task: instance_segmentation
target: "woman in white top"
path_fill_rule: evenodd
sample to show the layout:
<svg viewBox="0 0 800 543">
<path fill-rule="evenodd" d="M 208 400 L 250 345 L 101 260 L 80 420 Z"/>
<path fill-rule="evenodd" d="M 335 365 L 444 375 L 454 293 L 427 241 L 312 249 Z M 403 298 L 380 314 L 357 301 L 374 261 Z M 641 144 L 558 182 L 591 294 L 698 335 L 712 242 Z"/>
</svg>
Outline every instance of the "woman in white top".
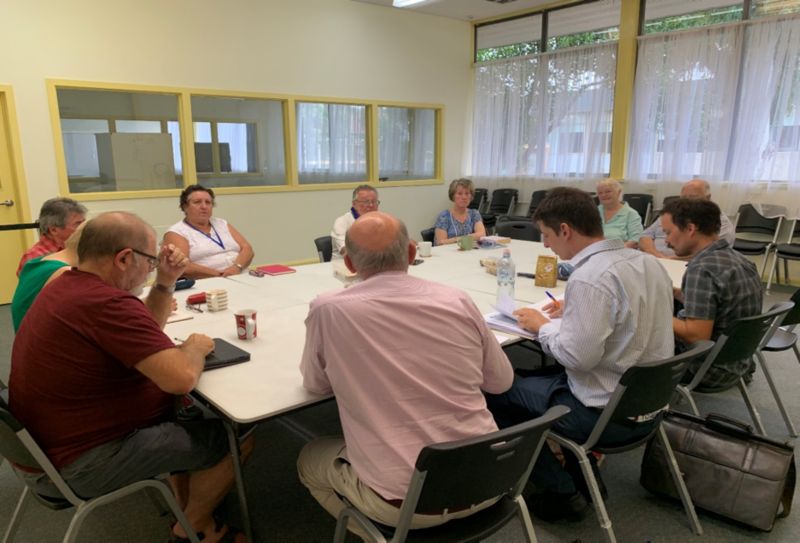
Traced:
<svg viewBox="0 0 800 543">
<path fill-rule="evenodd" d="M 251 245 L 235 228 L 224 220 L 212 216 L 215 199 L 213 190 L 199 185 L 191 185 L 183 190 L 180 196 L 180 206 L 186 216 L 183 220 L 171 226 L 164 237 L 164 242 L 173 244 L 189 257 L 190 262 L 186 268 L 184 276 L 197 279 L 207 277 L 237 275 L 250 265 L 254 255 Z"/>
</svg>

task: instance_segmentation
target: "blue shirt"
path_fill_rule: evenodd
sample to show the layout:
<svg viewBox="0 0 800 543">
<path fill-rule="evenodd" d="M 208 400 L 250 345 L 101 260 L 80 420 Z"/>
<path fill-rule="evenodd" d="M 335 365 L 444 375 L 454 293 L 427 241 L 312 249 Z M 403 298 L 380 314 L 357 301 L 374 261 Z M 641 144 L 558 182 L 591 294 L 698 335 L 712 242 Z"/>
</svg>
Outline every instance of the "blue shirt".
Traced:
<svg viewBox="0 0 800 543">
<path fill-rule="evenodd" d="M 454 218 L 449 210 L 445 210 L 439 214 L 433 228 L 437 229 L 446 230 L 448 238 L 458 237 L 474 233 L 475 229 L 475 225 L 482 222 L 481 214 L 475 209 L 468 208 L 467 216 L 464 222 L 460 222 Z"/>
</svg>

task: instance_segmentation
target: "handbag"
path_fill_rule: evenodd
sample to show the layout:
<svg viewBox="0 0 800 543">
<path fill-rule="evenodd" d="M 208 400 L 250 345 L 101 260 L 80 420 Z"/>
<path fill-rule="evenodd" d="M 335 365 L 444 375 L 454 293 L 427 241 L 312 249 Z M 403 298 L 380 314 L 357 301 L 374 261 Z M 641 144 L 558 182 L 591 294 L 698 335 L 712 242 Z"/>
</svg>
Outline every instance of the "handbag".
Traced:
<svg viewBox="0 0 800 543">
<path fill-rule="evenodd" d="M 789 516 L 795 485 L 794 449 L 791 445 L 755 434 L 747 424 L 718 414 L 709 414 L 705 419 L 687 414 L 670 411 L 664 417 L 662 424 L 691 497 L 697 507 L 765 531 L 772 530 L 774 519 Z M 657 494 L 679 498 L 666 462 L 663 447 L 657 439 L 652 439 L 647 445 L 642 461 L 640 483 L 648 490 Z"/>
</svg>

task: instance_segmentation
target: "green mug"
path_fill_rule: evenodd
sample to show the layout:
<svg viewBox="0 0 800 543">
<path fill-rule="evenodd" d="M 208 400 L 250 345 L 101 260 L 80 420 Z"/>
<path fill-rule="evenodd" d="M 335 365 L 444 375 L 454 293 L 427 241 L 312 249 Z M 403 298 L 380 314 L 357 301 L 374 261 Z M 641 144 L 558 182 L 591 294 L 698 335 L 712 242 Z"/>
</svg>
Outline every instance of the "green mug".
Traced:
<svg viewBox="0 0 800 543">
<path fill-rule="evenodd" d="M 458 242 L 460 249 L 465 251 L 472 250 L 474 246 L 474 239 L 469 235 L 459 237 Z"/>
</svg>

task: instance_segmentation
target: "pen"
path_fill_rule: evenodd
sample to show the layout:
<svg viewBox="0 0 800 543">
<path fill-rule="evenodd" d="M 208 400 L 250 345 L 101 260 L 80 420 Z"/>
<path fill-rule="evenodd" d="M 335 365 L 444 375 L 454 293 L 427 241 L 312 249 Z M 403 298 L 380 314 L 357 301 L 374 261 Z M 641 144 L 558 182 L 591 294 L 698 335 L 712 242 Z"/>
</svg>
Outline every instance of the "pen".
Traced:
<svg viewBox="0 0 800 543">
<path fill-rule="evenodd" d="M 548 291 L 545 291 L 546 295 L 551 299 L 556 309 L 560 308 L 560 304 L 558 300 Z"/>
<path fill-rule="evenodd" d="M 185 342 L 185 339 L 180 338 L 176 337 L 172 337 L 174 338 L 172 339 L 180 344 L 181 344 Z"/>
<path fill-rule="evenodd" d="M 518 271 L 517 276 L 521 277 L 534 279 L 536 274 L 532 273 L 519 272 Z"/>
</svg>

